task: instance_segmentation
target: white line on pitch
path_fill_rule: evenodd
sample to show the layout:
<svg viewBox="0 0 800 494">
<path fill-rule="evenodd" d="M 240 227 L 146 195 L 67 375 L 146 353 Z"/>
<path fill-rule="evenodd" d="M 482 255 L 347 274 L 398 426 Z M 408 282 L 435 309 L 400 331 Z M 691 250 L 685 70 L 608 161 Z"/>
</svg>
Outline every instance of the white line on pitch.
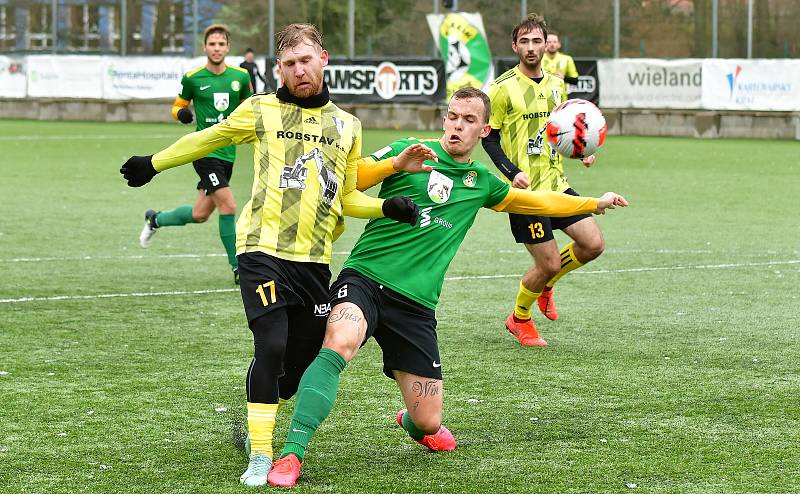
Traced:
<svg viewBox="0 0 800 494">
<path fill-rule="evenodd" d="M 79 300 L 113 298 L 183 295 L 191 295 L 235 292 L 239 290 L 234 288 L 227 289 L 183 291 L 148 292 L 119 293 L 75 296 L 70 295 L 46 297 L 26 297 L 15 299 L 0 299 L 0 303 L 15 303 L 45 301 Z M 800 259 L 796 260 L 776 261 L 753 263 L 731 263 L 708 265 L 651 267 L 605 270 L 576 271 L 580 274 L 603 274 L 626 273 L 678 270 L 709 269 L 745 268 L 754 267 L 800 264 Z M 445 281 L 456 281 L 509 278 L 520 278 L 521 273 L 514 274 L 480 275 L 446 277 Z"/>
<path fill-rule="evenodd" d="M 54 140 L 127 140 L 150 139 L 174 139 L 179 135 L 165 134 L 143 134 L 139 135 L 133 134 L 107 135 L 99 134 L 97 135 L 12 135 L 0 136 L 0 141 L 31 141 Z"/>
<path fill-rule="evenodd" d="M 586 270 L 576 271 L 572 274 L 601 274 L 622 273 L 645 272 L 683 270 L 704 269 L 713 269 L 742 268 L 766 266 L 800 264 L 800 259 L 798 260 L 774 261 L 747 263 L 733 263 L 706 265 L 650 267 L 619 269 L 597 270 Z M 451 281 L 455 281 L 479 279 L 512 278 L 516 278 L 521 277 L 522 272 L 515 274 L 481 275 L 448 277 L 444 280 Z"/>
<path fill-rule="evenodd" d="M 62 261 L 114 260 L 138 260 L 158 258 L 197 258 L 220 257 L 226 257 L 226 254 L 220 253 L 215 253 L 211 254 L 164 254 L 146 255 L 142 254 L 138 255 L 118 256 L 105 255 L 93 256 L 55 257 L 21 258 L 0 259 L 0 262 L 11 263 Z M 349 251 L 334 252 L 333 255 L 348 255 Z"/>
</svg>

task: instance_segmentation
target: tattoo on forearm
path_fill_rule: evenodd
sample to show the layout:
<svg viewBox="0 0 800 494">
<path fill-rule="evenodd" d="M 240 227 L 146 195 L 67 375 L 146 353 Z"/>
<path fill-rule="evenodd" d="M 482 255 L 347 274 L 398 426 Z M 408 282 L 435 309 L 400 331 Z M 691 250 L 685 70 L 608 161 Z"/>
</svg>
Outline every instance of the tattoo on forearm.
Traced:
<svg viewBox="0 0 800 494">
<path fill-rule="evenodd" d="M 423 381 L 417 381 L 413 382 L 412 386 L 412 390 L 416 395 L 418 397 L 434 396 L 439 394 L 440 390 L 439 381 L 435 380 L 421 382 Z"/>
<path fill-rule="evenodd" d="M 362 320 L 364 318 L 352 312 L 350 308 L 344 307 L 334 314 L 330 315 L 328 322 L 333 323 L 343 320 L 346 321 L 351 321 L 359 324 Z"/>
</svg>

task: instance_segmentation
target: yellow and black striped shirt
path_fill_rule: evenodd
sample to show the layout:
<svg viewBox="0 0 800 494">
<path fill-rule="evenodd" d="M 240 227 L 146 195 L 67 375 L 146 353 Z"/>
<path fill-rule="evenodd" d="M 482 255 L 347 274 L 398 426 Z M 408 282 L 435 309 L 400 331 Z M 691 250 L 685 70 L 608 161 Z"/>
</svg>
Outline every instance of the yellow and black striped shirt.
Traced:
<svg viewBox="0 0 800 494">
<path fill-rule="evenodd" d="M 359 217 L 381 217 L 380 200 L 368 198 L 356 190 L 358 163 L 361 157 L 361 123 L 356 117 L 342 110 L 330 101 L 320 107 L 306 108 L 281 100 L 274 93 L 256 95 L 246 100 L 222 122 L 202 131 L 187 135 L 169 148 L 153 156 L 154 167 L 159 171 L 189 161 L 206 149 L 230 143 L 237 144 L 251 143 L 254 148 L 254 179 L 250 199 L 243 209 L 237 223 L 237 254 L 257 251 L 290 261 L 330 263 L 334 228 L 343 212 L 343 201 L 368 201 L 370 212 Z"/>
<path fill-rule="evenodd" d="M 511 162 L 528 175 L 531 190 L 545 190 L 561 192 L 569 188 L 563 169 L 563 160 L 551 146 L 544 134 L 546 123 L 551 111 L 566 99 L 566 87 L 563 80 L 545 72 L 540 84 L 525 75 L 516 66 L 497 77 L 490 87 L 491 111 L 490 124 L 492 128 L 500 130 L 502 149 Z"/>
</svg>

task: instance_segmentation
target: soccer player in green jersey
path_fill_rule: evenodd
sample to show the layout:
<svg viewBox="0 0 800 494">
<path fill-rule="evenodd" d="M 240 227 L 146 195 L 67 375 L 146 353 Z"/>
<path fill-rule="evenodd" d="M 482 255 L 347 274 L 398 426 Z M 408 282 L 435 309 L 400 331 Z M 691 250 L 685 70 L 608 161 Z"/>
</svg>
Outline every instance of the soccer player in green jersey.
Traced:
<svg viewBox="0 0 800 494">
<path fill-rule="evenodd" d="M 543 70 L 564 80 L 566 83 L 576 85 L 578 82 L 578 72 L 572 57 L 560 52 L 561 45 L 558 34 L 550 29 L 547 34 L 545 52 L 541 65 Z"/>
<path fill-rule="evenodd" d="M 213 24 L 204 31 L 204 51 L 207 57 L 206 65 L 185 73 L 181 83 L 182 88 L 172 107 L 173 118 L 189 125 L 195 118 L 187 106 L 193 101 L 196 115 L 196 130 L 202 130 L 220 122 L 253 93 L 249 74 L 245 69 L 226 65 L 225 58 L 229 51 L 230 32 L 223 24 Z M 239 283 L 238 264 L 236 256 L 235 222 L 236 206 L 234 196 L 229 184 L 237 148 L 230 144 L 194 161 L 194 168 L 200 179 L 197 185 L 198 193 L 194 205 L 182 205 L 170 210 L 160 211 L 150 209 L 145 212 L 145 223 L 140 235 L 140 245 L 145 248 L 150 246 L 153 236 L 160 227 L 184 225 L 188 223 L 204 223 L 216 208 L 219 212 L 219 235 L 227 255 L 228 261 L 234 274 L 234 283 Z"/>
<path fill-rule="evenodd" d="M 531 14 L 512 30 L 512 48 L 519 57 L 519 64 L 498 77 L 490 87 L 489 95 L 492 103 L 491 132 L 483 140 L 484 148 L 496 166 L 514 187 L 538 191 L 552 191 L 568 195 L 578 195 L 570 186 L 564 173 L 563 159 L 543 136 L 550 112 L 566 99 L 566 86 L 562 79 L 542 70 L 543 55 L 548 34 L 544 19 L 535 14 Z M 524 346 L 547 346 L 546 342 L 539 334 L 531 316 L 531 307 L 537 300 L 540 311 L 549 319 L 554 320 L 558 317 L 553 298 L 553 286 L 564 275 L 598 257 L 604 251 L 604 241 L 596 221 L 589 214 L 578 214 L 562 218 L 550 218 L 545 215 L 509 214 L 509 220 L 512 233 L 517 243 L 523 244 L 534 259 L 534 266 L 523 275 L 518 290 L 513 311 L 506 319 L 505 326 Z M 561 230 L 573 240 L 559 251 L 553 235 L 553 230 Z M 581 160 L 588 168 L 594 161 L 594 155 Z"/>
<path fill-rule="evenodd" d="M 437 344 L 435 311 L 447 269 L 480 209 L 529 214 L 568 215 L 579 213 L 603 213 L 605 209 L 628 205 L 625 198 L 610 192 L 599 199 L 572 196 L 555 192 L 531 192 L 511 188 L 482 165 L 469 159 L 478 141 L 489 133 L 490 99 L 478 89 L 466 88 L 457 91 L 451 99 L 443 123 L 444 133 L 440 139 L 423 141 L 411 138 L 397 141 L 373 154 L 375 160 L 401 154 L 405 149 L 423 142 L 438 156 L 434 169 L 428 173 L 399 173 L 384 179 L 379 197 L 388 197 L 401 193 L 412 198 L 420 208 L 419 222 L 413 225 L 402 225 L 381 219 L 371 220 L 352 250 L 331 290 L 330 309 L 323 347 L 300 381 L 294 412 L 282 453 L 268 476 L 270 485 L 289 487 L 295 485 L 312 435 L 332 410 L 341 373 L 368 337 L 374 337 L 383 351 L 384 374 L 396 380 L 407 408 L 398 412 L 396 420 L 413 439 L 434 451 L 452 450 L 457 446 L 453 435 L 441 423 L 443 400 L 442 363 Z"/>
</svg>

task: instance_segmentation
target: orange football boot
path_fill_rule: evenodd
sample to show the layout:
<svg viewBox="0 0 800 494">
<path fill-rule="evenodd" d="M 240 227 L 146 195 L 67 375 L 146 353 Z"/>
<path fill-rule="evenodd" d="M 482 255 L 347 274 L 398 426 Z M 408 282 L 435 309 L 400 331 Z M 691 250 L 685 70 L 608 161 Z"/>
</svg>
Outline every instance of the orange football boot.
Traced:
<svg viewBox="0 0 800 494">
<path fill-rule="evenodd" d="M 432 451 L 451 451 L 457 448 L 457 443 L 451 432 L 443 425 L 441 425 L 439 430 L 434 434 L 424 436 L 421 440 L 415 441 L 425 446 Z M 397 423 L 402 427 L 403 416 L 407 411 L 406 409 L 402 409 L 397 412 L 396 419 Z"/>
<path fill-rule="evenodd" d="M 540 310 L 544 316 L 551 320 L 556 320 L 558 317 L 558 315 L 553 298 L 553 288 L 544 290 L 537 300 L 538 306 Z"/>
<path fill-rule="evenodd" d="M 284 487 L 294 487 L 300 475 L 302 464 L 296 455 L 289 454 L 275 461 L 267 477 L 269 484 L 273 486 Z"/>
<path fill-rule="evenodd" d="M 544 339 L 540 337 L 535 325 L 531 319 L 525 320 L 520 320 L 516 318 L 513 312 L 512 312 L 505 321 L 505 325 L 509 332 L 515 336 L 521 345 L 526 346 L 533 346 L 546 347 L 547 343 Z"/>
</svg>

